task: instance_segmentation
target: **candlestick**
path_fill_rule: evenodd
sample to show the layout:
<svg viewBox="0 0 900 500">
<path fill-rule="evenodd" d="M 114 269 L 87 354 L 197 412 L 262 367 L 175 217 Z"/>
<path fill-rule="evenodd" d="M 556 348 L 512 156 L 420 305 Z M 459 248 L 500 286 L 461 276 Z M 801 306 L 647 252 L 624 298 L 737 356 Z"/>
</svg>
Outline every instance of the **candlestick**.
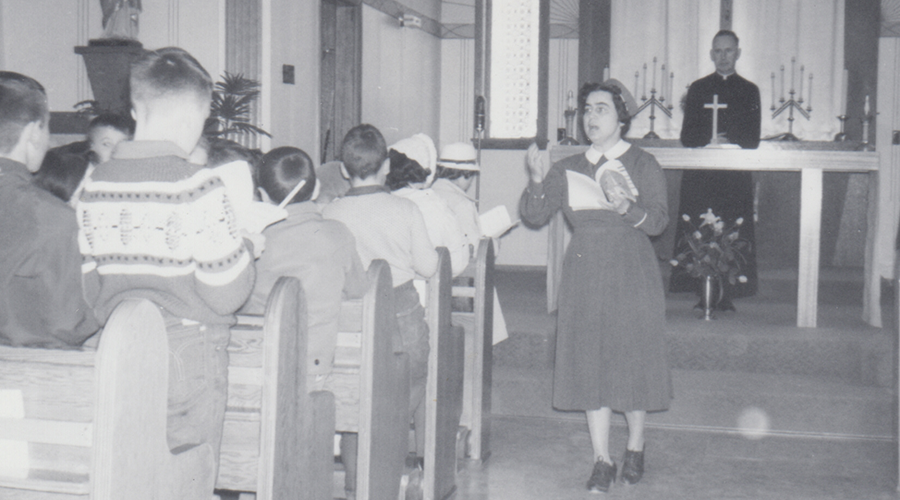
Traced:
<svg viewBox="0 0 900 500">
<path fill-rule="evenodd" d="M 863 129 L 862 132 L 862 143 L 859 149 L 866 151 L 873 151 L 874 149 L 869 142 L 869 129 L 871 120 L 873 116 L 870 113 L 870 106 L 869 95 L 866 94 L 864 104 L 864 116 L 862 120 Z"/>
<path fill-rule="evenodd" d="M 810 73 L 809 89 L 807 91 L 807 99 L 811 100 L 804 110 L 803 104 L 805 65 L 801 64 L 800 68 L 799 93 L 796 87 L 796 57 L 791 57 L 791 85 L 788 93 L 789 97 L 785 99 L 784 90 L 785 85 L 784 64 L 780 65 L 780 69 L 782 77 L 781 82 L 781 87 L 782 95 L 780 99 L 780 106 L 776 109 L 774 101 L 774 85 L 775 75 L 773 71 L 770 76 L 773 86 L 772 105 L 771 107 L 773 120 L 787 110 L 788 131 L 783 133 L 772 136 L 766 138 L 766 140 L 797 141 L 800 139 L 793 134 L 793 123 L 796 119 L 794 115 L 795 110 L 805 119 L 809 120 L 811 110 L 812 74 Z"/>
<path fill-rule="evenodd" d="M 664 103 L 667 92 L 671 99 L 671 88 L 667 88 L 666 81 L 667 77 L 665 64 L 661 64 L 661 77 L 658 88 L 656 79 L 657 73 L 657 65 L 659 61 L 658 57 L 653 57 L 653 67 L 650 94 L 649 99 L 646 93 L 647 77 L 647 63 L 643 63 L 643 92 L 641 98 L 642 102 L 634 114 L 635 117 L 648 107 L 650 108 L 649 121 L 650 119 L 650 129 L 644 137 L 646 139 L 659 139 L 659 135 L 654 130 L 655 121 L 657 117 L 655 113 L 656 108 L 659 108 L 666 117 L 672 118 L 671 110 L 674 108 L 670 105 L 668 106 Z M 637 86 L 640 73 L 638 70 L 635 74 L 635 88 Z"/>
</svg>

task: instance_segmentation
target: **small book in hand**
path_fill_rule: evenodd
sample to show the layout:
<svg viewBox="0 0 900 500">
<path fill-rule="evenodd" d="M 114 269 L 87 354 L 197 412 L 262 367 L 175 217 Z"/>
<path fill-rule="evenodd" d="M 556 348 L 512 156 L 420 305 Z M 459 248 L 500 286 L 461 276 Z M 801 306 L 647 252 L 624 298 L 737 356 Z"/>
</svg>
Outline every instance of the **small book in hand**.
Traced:
<svg viewBox="0 0 900 500">
<path fill-rule="evenodd" d="M 623 197 L 634 203 L 638 194 L 638 190 L 621 162 L 617 160 L 611 160 L 604 163 L 595 174 L 595 178 L 599 183 L 608 201 L 611 202 L 611 194 L 616 193 L 619 199 Z"/>
</svg>

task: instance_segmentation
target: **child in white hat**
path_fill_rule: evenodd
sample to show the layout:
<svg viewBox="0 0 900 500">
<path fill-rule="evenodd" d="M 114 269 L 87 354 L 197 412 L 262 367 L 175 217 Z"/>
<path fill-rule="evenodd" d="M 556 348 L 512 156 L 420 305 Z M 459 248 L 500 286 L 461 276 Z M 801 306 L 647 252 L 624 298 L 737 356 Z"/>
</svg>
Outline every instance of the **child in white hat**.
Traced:
<svg viewBox="0 0 900 500">
<path fill-rule="evenodd" d="M 437 168 L 436 179 L 432 186 L 433 191 L 444 200 L 454 213 L 469 245 L 474 249 L 478 246 L 481 233 L 476 202 L 467 193 L 480 170 L 477 160 L 477 152 L 471 144 L 462 142 L 445 145 L 437 161 Z"/>
</svg>

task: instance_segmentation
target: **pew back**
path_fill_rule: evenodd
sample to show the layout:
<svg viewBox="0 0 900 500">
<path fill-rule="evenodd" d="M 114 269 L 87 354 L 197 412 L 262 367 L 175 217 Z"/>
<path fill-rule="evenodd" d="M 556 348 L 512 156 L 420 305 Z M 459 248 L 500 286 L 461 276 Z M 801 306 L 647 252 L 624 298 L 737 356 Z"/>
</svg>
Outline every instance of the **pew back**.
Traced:
<svg viewBox="0 0 900 500">
<path fill-rule="evenodd" d="M 409 384 L 409 371 L 407 355 L 395 353 L 396 320 L 394 310 L 393 289 L 390 268 L 384 260 L 375 260 L 368 269 L 369 288 L 362 299 L 342 301 L 340 326 L 330 387 L 335 397 L 335 431 L 358 433 L 358 446 L 356 495 L 358 500 L 396 498 L 400 489 L 400 480 L 407 451 Z"/>
</svg>

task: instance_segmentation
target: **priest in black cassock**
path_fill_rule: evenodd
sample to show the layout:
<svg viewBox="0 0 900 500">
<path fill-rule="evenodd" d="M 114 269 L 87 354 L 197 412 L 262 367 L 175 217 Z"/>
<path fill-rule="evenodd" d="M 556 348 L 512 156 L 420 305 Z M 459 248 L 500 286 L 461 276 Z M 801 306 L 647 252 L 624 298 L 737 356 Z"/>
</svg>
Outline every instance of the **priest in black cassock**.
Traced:
<svg viewBox="0 0 900 500">
<path fill-rule="evenodd" d="M 713 125 L 712 113 L 717 112 L 717 142 L 734 144 L 747 149 L 756 149 L 760 141 L 760 128 L 761 116 L 759 87 L 735 73 L 735 64 L 741 54 L 738 37 L 730 30 L 721 30 L 714 36 L 710 56 L 716 67 L 715 72 L 694 82 L 689 88 L 685 104 L 681 141 L 685 147 L 702 147 L 712 143 Z M 685 170 L 682 177 L 675 255 L 681 251 L 677 242 L 684 233 L 682 214 L 687 214 L 695 221 L 710 208 L 728 224 L 743 217 L 740 235 L 751 243 L 742 272 L 747 278 L 747 283 L 725 284 L 725 297 L 718 309 L 735 309 L 729 299 L 754 295 L 757 290 L 757 279 L 753 211 L 753 181 L 751 172 L 736 171 Z M 673 269 L 669 287 L 671 292 L 700 291 L 700 281 L 678 268 Z M 718 95 L 718 103 L 728 106 L 715 110 L 704 107 L 714 102 L 714 95 Z"/>
</svg>

